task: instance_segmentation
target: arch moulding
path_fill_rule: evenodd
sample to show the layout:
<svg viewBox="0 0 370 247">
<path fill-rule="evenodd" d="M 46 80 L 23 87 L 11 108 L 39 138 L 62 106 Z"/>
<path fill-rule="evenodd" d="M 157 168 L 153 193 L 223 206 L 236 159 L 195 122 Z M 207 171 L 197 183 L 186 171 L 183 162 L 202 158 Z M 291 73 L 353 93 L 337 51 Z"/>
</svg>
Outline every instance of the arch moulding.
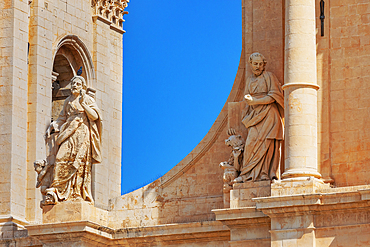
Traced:
<svg viewBox="0 0 370 247">
<path fill-rule="evenodd" d="M 58 54 L 59 56 L 59 51 L 61 51 L 61 48 L 65 47 L 72 48 L 79 56 L 82 62 L 81 66 L 83 66 L 84 74 L 82 75 L 86 75 L 87 85 L 88 86 L 96 85 L 95 84 L 95 72 L 93 63 L 92 58 L 88 49 L 82 40 L 76 35 L 66 35 L 58 42 L 57 46 L 53 48 L 53 60 L 52 65 L 54 66 L 55 59 Z M 70 58 L 66 57 L 66 58 L 69 62 L 71 64 Z M 75 75 L 76 71 L 72 69 Z"/>
</svg>

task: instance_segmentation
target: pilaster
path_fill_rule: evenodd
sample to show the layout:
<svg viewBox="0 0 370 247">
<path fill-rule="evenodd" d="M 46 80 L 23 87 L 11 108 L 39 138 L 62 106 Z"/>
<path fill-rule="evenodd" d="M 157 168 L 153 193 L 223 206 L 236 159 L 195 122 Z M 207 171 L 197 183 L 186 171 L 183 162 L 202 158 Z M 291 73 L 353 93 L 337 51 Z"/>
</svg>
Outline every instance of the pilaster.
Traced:
<svg viewBox="0 0 370 247">
<path fill-rule="evenodd" d="M 92 85 L 100 92 L 97 96 L 97 100 L 102 109 L 104 118 L 103 131 L 102 148 L 103 162 L 93 166 L 93 183 L 92 188 L 95 200 L 95 206 L 103 208 L 107 208 L 109 199 L 120 196 L 121 174 L 121 140 L 122 118 L 122 99 L 123 53 L 122 36 L 124 32 L 123 28 L 123 15 L 129 13 L 124 10 L 127 5 L 128 0 L 122 0 L 111 6 L 102 5 L 103 1 L 96 1 L 94 7 L 95 14 L 93 18 L 93 59 L 96 75 L 96 85 Z"/>
<path fill-rule="evenodd" d="M 222 209 L 212 210 L 212 211 L 216 216 L 216 220 L 221 222 L 225 225 L 230 229 L 230 239 L 229 243 L 230 247 L 252 247 L 257 246 L 262 247 L 266 247 L 270 246 L 270 218 L 266 215 L 258 210 L 254 207 L 241 207 L 239 208 Z"/>
<path fill-rule="evenodd" d="M 26 138 L 27 132 L 27 63 L 28 39 L 28 1 L 14 0 L 4 0 L 0 2 L 0 110 L 0 218 L 7 219 L 12 222 L 24 222 L 26 217 L 26 208 L 27 150 L 26 152 L 27 142 Z M 3 226 L 0 231 L 4 231 Z"/>
<path fill-rule="evenodd" d="M 36 188 L 36 181 L 37 173 L 35 172 L 33 162 L 40 159 L 45 159 L 46 155 L 46 150 L 44 136 L 47 127 L 50 122 L 51 117 L 52 101 L 51 89 L 52 81 L 52 62 L 53 58 L 52 47 L 52 19 L 51 6 L 45 7 L 44 1 L 38 0 L 33 0 L 30 6 L 30 22 L 28 68 L 31 73 L 28 74 L 28 89 L 29 91 L 27 100 L 28 104 L 27 109 L 27 117 L 28 121 L 27 130 L 27 208 L 26 212 L 27 220 L 33 222 L 41 222 L 42 218 L 42 211 L 40 207 L 40 202 L 42 198 L 39 188 Z"/>
</svg>

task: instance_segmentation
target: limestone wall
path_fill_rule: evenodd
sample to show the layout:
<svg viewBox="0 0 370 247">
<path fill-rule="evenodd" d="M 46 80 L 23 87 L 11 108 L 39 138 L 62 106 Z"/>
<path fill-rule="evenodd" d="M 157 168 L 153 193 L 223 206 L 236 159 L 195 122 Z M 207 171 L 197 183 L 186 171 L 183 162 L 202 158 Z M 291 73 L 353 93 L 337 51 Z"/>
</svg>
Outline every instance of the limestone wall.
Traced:
<svg viewBox="0 0 370 247">
<path fill-rule="evenodd" d="M 53 64 L 56 54 L 62 49 L 68 50 L 61 53 L 71 64 L 75 73 L 81 65 L 84 69 L 83 76 L 88 80 L 88 86 L 97 89 L 97 103 L 103 111 L 103 162 L 95 166 L 93 172 L 93 194 L 97 207 L 107 208 L 109 199 L 120 195 L 120 170 L 122 99 L 122 35 L 124 31 L 117 25 L 112 25 L 110 20 L 103 18 L 93 18 L 94 13 L 89 0 L 36 0 L 30 1 L 10 0 L 0 2 L 0 129 L 0 215 L 9 215 L 30 222 L 41 222 L 40 202 L 42 198 L 39 189 L 35 189 L 36 181 L 36 173 L 33 166 L 35 160 L 47 158 L 44 137 L 45 131 L 51 119 L 52 89 L 51 91 Z"/>
<path fill-rule="evenodd" d="M 0 96 L 0 201 L 0 215 L 8 216 L 12 215 L 19 220 L 24 221 L 26 216 L 25 208 L 26 206 L 26 181 L 27 177 L 26 168 L 26 153 L 27 147 L 26 143 L 27 127 L 27 55 L 28 29 L 28 6 L 26 1 L 6 0 L 0 2 Z"/>
<path fill-rule="evenodd" d="M 162 224 L 214 220 L 215 216 L 210 210 L 224 207 L 222 190 L 223 184 L 222 177 L 223 171 L 218 164 L 229 159 L 230 151 L 224 142 L 227 138 L 228 120 L 228 102 L 237 102 L 242 100 L 244 89 L 245 79 L 250 70 L 246 68 L 246 58 L 253 52 L 258 51 L 264 54 L 268 60 L 267 69 L 275 73 L 282 83 L 283 77 L 283 26 L 282 4 L 273 0 L 265 1 L 263 5 L 260 1 L 242 1 L 242 7 L 243 47 L 239 66 L 233 87 L 226 103 L 212 127 L 204 138 L 191 153 L 165 175 L 147 186 L 125 195 L 111 200 L 111 227 L 125 227 L 148 226 Z M 114 223 L 114 219 L 121 219 Z"/>
<path fill-rule="evenodd" d="M 52 1 L 36 0 L 30 4 L 30 28 L 29 41 L 30 45 L 29 58 L 29 66 L 28 85 L 28 107 L 27 112 L 28 122 L 27 139 L 28 143 L 27 162 L 27 220 L 31 222 L 41 222 L 41 215 L 40 202 L 42 198 L 39 189 L 35 189 L 36 179 L 36 174 L 32 163 L 36 160 L 46 158 L 46 151 L 44 137 L 45 131 L 51 119 L 51 78 L 54 59 L 59 43 L 64 37 L 73 33 L 81 39 L 84 44 L 92 51 L 92 26 L 91 13 L 82 10 L 90 9 L 89 5 L 89 1 L 63 1 L 56 0 Z M 76 15 L 77 11 L 82 14 Z"/>
<path fill-rule="evenodd" d="M 332 182 L 339 187 L 365 184 L 369 182 L 366 166 L 369 150 L 367 129 L 369 97 L 367 93 L 368 83 L 368 73 L 370 39 L 368 13 L 368 3 L 354 0 L 326 1 L 325 9 L 324 36 L 321 36 L 320 1 L 316 0 L 317 52 L 317 77 L 320 88 L 318 92 L 318 145 L 319 171 L 326 182 Z M 221 172 L 216 165 L 220 162 L 228 159 L 228 152 L 223 143 L 227 126 L 223 121 L 227 113 L 224 107 L 215 123 L 205 138 L 188 156 L 164 176 L 151 184 L 119 198 L 112 199 L 111 208 L 119 215 L 124 215 L 121 225 L 149 225 L 176 222 L 207 220 L 213 220 L 208 208 L 218 208 L 221 204 Z M 284 73 L 284 35 L 285 1 L 242 1 L 243 29 L 243 49 L 241 61 L 234 85 L 227 102 L 239 101 L 244 88 L 244 77 L 251 73 L 245 68 L 247 55 L 257 51 L 265 55 L 268 61 L 267 70 L 272 71 L 283 84 Z"/>
<path fill-rule="evenodd" d="M 97 203 L 96 205 L 107 209 L 109 199 L 120 195 L 121 173 L 121 140 L 122 118 L 122 58 L 123 54 L 122 39 L 122 34 L 111 28 L 103 19 L 94 17 L 93 28 L 93 40 L 94 42 L 92 55 L 96 72 L 96 79 L 93 85 L 97 90 L 97 102 L 103 112 L 103 133 L 102 138 L 103 154 L 103 162 L 93 167 L 93 189 L 94 197 Z"/>
<path fill-rule="evenodd" d="M 223 142 L 227 137 L 226 131 L 227 129 L 227 103 L 226 103 L 217 119 L 209 132 L 193 151 L 189 154 L 178 164 L 161 178 L 146 186 L 128 194 L 112 199 L 110 205 L 111 213 L 110 227 L 114 227 L 118 228 L 125 227 L 149 226 L 163 224 L 214 220 L 214 214 L 210 211 L 213 209 L 223 208 L 222 175 L 223 171 L 219 167 L 219 163 L 228 159 L 230 152 Z M 242 56 L 240 62 L 238 73 L 236 77 L 234 86 L 228 100 L 232 102 L 240 99 L 244 78 L 244 56 Z"/>
<path fill-rule="evenodd" d="M 317 38 L 318 83 L 322 85 L 319 94 L 319 117 L 318 121 L 319 127 L 319 139 L 321 172 L 324 177 L 331 177 L 334 181 L 336 186 L 349 186 L 366 184 L 370 183 L 367 165 L 370 158 L 370 131 L 367 127 L 370 120 L 368 110 L 370 103 L 369 89 L 370 47 L 370 31 L 369 27 L 370 3 L 366 1 L 343 0 L 339 1 L 326 1 L 325 37 L 320 37 L 320 20 L 316 19 L 318 31 Z M 316 1 L 317 7 L 317 16 L 319 16 L 319 1 Z"/>
</svg>

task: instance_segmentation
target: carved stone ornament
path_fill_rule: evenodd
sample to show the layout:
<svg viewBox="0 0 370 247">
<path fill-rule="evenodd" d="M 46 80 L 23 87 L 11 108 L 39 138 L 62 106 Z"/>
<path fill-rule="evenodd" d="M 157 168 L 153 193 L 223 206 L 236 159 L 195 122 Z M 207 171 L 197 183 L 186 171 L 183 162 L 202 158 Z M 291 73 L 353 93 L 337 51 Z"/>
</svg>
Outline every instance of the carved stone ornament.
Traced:
<svg viewBox="0 0 370 247">
<path fill-rule="evenodd" d="M 128 5 L 129 0 L 92 0 L 92 6 L 94 14 L 98 16 L 102 17 L 108 20 L 114 25 L 122 28 L 123 27 L 123 23 L 124 21 L 123 16 L 128 13 L 125 9 Z"/>
<path fill-rule="evenodd" d="M 244 100 L 246 106 L 242 113 L 242 117 L 241 122 L 247 130 L 247 136 L 245 140 L 241 140 L 241 136 L 236 134 L 232 129 L 228 131 L 230 137 L 225 141 L 227 146 L 231 146 L 233 150 L 229 162 L 223 162 L 219 165 L 224 169 L 224 192 L 231 188 L 232 184 L 250 181 L 257 181 L 278 179 L 278 170 L 280 163 L 281 153 L 280 149 L 284 134 L 282 119 L 284 115 L 284 98 L 280 83 L 273 73 L 265 71 L 266 59 L 261 53 L 253 53 L 248 60 L 253 74 L 247 78 L 245 87 Z M 243 151 L 241 147 L 241 141 L 245 142 Z"/>
<path fill-rule="evenodd" d="M 223 188 L 224 193 L 228 193 L 231 189 L 235 179 L 239 176 L 240 173 L 241 163 L 242 165 L 244 147 L 245 143 L 241 136 L 242 135 L 237 135 L 234 129 L 229 129 L 228 132 L 229 138 L 225 140 L 225 144 L 233 149 L 232 150 L 229 160 L 226 162 L 222 162 L 221 161 L 220 166 L 224 171 L 223 179 L 224 183 Z"/>
<path fill-rule="evenodd" d="M 57 120 L 50 123 L 45 135 L 45 139 L 47 150 L 47 158 L 43 160 L 34 161 L 34 168 L 38 175 L 36 187 L 40 189 L 43 196 L 43 200 L 40 206 L 66 201 L 85 201 L 93 203 L 91 191 L 91 175 L 92 165 L 101 162 L 101 145 L 102 123 L 102 114 L 95 101 L 95 90 L 86 87 L 85 79 L 81 76 L 77 75 L 71 79 L 71 94 L 65 101 L 61 112 Z"/>
</svg>

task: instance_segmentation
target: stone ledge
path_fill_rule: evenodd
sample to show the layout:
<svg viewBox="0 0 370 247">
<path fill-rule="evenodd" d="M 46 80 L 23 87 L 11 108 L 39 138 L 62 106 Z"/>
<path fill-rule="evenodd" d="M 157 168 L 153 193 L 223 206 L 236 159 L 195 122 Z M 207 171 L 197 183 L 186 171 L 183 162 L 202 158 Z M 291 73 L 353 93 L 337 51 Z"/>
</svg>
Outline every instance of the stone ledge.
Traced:
<svg viewBox="0 0 370 247">
<path fill-rule="evenodd" d="M 317 193 L 322 189 L 328 189 L 330 188 L 330 184 L 326 184 L 322 181 L 318 179 L 313 177 L 308 177 L 310 178 L 293 178 L 282 180 L 278 180 L 271 184 L 271 195 L 274 196 L 297 195 L 295 194 L 313 194 Z"/>
<path fill-rule="evenodd" d="M 205 241 L 228 241 L 230 238 L 230 233 L 227 227 L 221 223 L 216 221 L 190 223 L 161 225 L 149 227 L 128 228 L 116 230 L 108 227 L 102 227 L 101 225 L 87 221 L 75 221 L 77 222 L 55 223 L 51 223 L 39 225 L 30 225 L 26 227 L 30 236 L 38 239 L 44 243 L 55 243 L 63 240 L 73 242 L 94 242 L 97 244 L 92 246 L 111 245 L 132 246 L 130 244 L 141 243 L 145 237 L 145 242 L 150 242 L 167 241 L 171 242 L 178 241 L 184 242 Z"/>
<path fill-rule="evenodd" d="M 252 246 L 270 246 L 270 235 L 269 231 L 271 227 L 271 219 L 266 215 L 254 207 L 242 207 L 244 208 L 228 209 L 224 209 L 212 210 L 212 212 L 216 214 L 216 219 L 221 222 L 229 228 L 231 233 L 231 238 L 229 242 L 230 246 L 241 246 L 245 247 Z"/>
<path fill-rule="evenodd" d="M 262 181 L 256 181 L 252 182 L 238 183 L 233 184 L 233 189 L 245 189 L 249 188 L 266 187 L 270 187 L 271 183 L 271 181 L 269 180 L 264 180 Z"/>
<path fill-rule="evenodd" d="M 0 224 L 9 222 L 13 222 L 15 224 L 19 226 L 24 226 L 29 224 L 30 223 L 26 221 L 26 220 L 18 218 L 19 217 L 16 217 L 8 215 L 9 216 L 5 215 L 1 215 L 3 216 L 0 216 Z"/>
<path fill-rule="evenodd" d="M 141 244 L 145 242 L 149 246 L 154 243 L 161 243 L 161 247 L 164 243 L 175 244 L 188 244 L 190 247 L 192 243 L 203 242 L 217 242 L 219 241 L 226 242 L 230 240 L 230 232 L 228 228 L 221 223 L 216 221 L 210 221 L 206 222 L 162 225 L 153 227 L 143 227 L 117 230 L 115 236 L 115 243 L 121 246 L 132 246 L 136 244 Z"/>
<path fill-rule="evenodd" d="M 295 215 L 304 214 L 310 211 L 310 214 L 327 212 L 327 211 L 359 209 L 362 208 L 370 208 L 370 189 L 360 189 L 353 191 L 346 191 L 346 189 L 342 192 L 337 190 L 339 188 L 334 188 L 332 193 L 329 193 L 330 189 L 325 189 L 326 193 L 307 194 L 289 195 L 256 198 L 251 199 L 256 202 L 257 209 L 270 216 L 286 215 L 289 214 Z"/>
<path fill-rule="evenodd" d="M 36 239 L 45 244 L 56 244 L 61 242 L 66 243 L 72 243 L 79 244 L 79 246 L 86 246 L 81 243 L 91 242 L 93 243 L 87 246 L 95 246 L 108 245 L 112 239 L 112 237 L 114 230 L 106 227 L 102 227 L 98 224 L 86 221 L 78 221 L 74 222 L 58 223 L 53 223 L 37 225 L 30 225 L 26 227 L 28 231 L 29 236 Z"/>
<path fill-rule="evenodd" d="M 255 207 L 256 203 L 252 200 L 252 198 L 259 197 L 266 197 L 271 195 L 271 181 L 267 180 L 268 181 L 261 181 L 241 183 L 237 183 L 233 185 L 233 189 L 230 192 L 230 208 L 253 207 Z"/>
<path fill-rule="evenodd" d="M 257 207 L 240 207 L 242 208 L 228 209 L 215 209 L 211 211 L 216 214 L 216 220 L 220 221 L 227 220 L 237 219 L 252 218 L 257 218 L 266 217 L 268 216 L 255 208 Z"/>
<path fill-rule="evenodd" d="M 87 221 L 99 224 L 104 226 L 108 226 L 108 211 L 97 208 L 93 205 L 86 202 L 67 202 L 69 201 L 61 203 L 54 205 L 43 206 L 43 223 L 57 223 L 72 222 Z"/>
</svg>

